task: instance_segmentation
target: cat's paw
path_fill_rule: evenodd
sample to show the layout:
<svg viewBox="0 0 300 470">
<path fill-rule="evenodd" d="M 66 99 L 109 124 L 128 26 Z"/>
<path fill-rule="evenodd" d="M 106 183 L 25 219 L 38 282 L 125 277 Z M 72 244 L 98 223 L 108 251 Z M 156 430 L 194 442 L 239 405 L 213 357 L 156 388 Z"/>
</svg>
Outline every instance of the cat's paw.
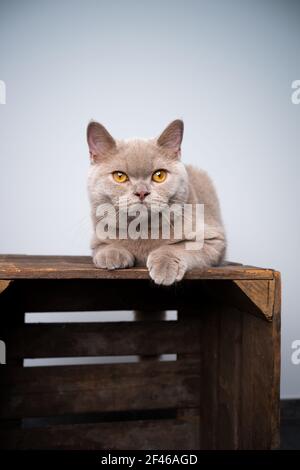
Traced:
<svg viewBox="0 0 300 470">
<path fill-rule="evenodd" d="M 129 251 L 124 248 L 106 247 L 101 249 L 100 249 L 95 253 L 93 257 L 93 261 L 96 267 L 110 270 L 124 268 L 128 268 L 134 266 L 134 257 Z"/>
<path fill-rule="evenodd" d="M 156 284 L 168 286 L 173 284 L 173 283 L 182 279 L 184 275 L 187 270 L 187 262 L 175 254 L 170 250 L 159 249 L 154 251 L 148 256 L 147 263 L 147 267 L 149 270 L 150 277 L 153 279 Z"/>
</svg>

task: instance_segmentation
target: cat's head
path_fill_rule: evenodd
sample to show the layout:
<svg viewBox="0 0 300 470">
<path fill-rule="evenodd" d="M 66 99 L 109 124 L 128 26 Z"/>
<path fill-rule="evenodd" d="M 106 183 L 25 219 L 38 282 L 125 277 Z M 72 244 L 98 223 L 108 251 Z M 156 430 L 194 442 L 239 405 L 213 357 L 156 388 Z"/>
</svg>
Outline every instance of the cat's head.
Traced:
<svg viewBox="0 0 300 470">
<path fill-rule="evenodd" d="M 159 210 L 171 203 L 182 203 L 187 200 L 188 192 L 187 174 L 184 166 L 180 160 L 182 138 L 184 126 L 182 120 L 175 120 L 167 126 L 158 138 L 146 140 L 136 139 L 127 141 L 114 139 L 102 124 L 91 122 L 87 129 L 87 137 L 90 155 L 91 165 L 88 182 L 89 195 L 93 208 L 100 204 L 108 202 L 121 209 L 126 206 L 131 206 L 143 203 L 148 209 Z"/>
</svg>

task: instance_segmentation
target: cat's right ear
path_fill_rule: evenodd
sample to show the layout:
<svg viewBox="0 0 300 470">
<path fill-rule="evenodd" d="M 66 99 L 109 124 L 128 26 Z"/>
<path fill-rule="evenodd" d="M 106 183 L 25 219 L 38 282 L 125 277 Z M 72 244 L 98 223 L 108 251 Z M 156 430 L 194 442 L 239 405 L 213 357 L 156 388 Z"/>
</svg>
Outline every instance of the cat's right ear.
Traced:
<svg viewBox="0 0 300 470">
<path fill-rule="evenodd" d="M 87 130 L 87 140 L 89 148 L 91 162 L 96 163 L 100 162 L 102 158 L 111 152 L 116 146 L 116 142 L 104 126 L 97 122 L 93 121 L 88 124 Z"/>
</svg>

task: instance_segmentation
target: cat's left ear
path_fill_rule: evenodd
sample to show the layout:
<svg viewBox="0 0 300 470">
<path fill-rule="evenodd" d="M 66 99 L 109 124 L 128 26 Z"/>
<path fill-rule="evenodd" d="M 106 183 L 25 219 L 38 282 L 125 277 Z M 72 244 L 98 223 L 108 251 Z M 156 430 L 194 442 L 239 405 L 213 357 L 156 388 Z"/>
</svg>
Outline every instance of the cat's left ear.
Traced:
<svg viewBox="0 0 300 470">
<path fill-rule="evenodd" d="M 174 156 L 178 158 L 180 157 L 181 145 L 183 136 L 184 128 L 184 124 L 182 120 L 175 120 L 170 123 L 162 133 L 157 140 L 157 144 L 164 149 Z"/>
</svg>

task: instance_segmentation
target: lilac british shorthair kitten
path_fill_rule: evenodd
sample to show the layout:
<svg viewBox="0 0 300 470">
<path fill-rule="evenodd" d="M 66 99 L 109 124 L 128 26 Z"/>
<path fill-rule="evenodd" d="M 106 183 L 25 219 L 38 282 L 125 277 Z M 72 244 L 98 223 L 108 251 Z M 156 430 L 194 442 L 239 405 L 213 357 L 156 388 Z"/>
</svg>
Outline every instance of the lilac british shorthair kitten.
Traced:
<svg viewBox="0 0 300 470">
<path fill-rule="evenodd" d="M 204 171 L 185 164 L 181 161 L 181 146 L 184 126 L 182 120 L 175 120 L 169 124 L 159 137 L 147 140 L 137 139 L 127 141 L 114 139 L 103 125 L 93 121 L 88 125 L 87 135 L 91 164 L 88 177 L 88 187 L 93 225 L 92 253 L 95 266 L 104 269 L 124 269 L 134 266 L 147 266 L 150 276 L 156 284 L 169 285 L 181 280 L 187 271 L 194 268 L 202 268 L 219 264 L 225 259 L 226 239 L 217 195 L 211 180 Z M 97 208 L 104 204 L 110 204 L 118 215 L 123 210 L 140 205 L 157 213 L 163 208 L 167 208 L 175 204 L 180 207 L 202 205 L 204 209 L 202 246 L 198 249 L 189 248 L 190 237 L 178 239 L 171 235 L 163 238 L 161 230 L 158 237 L 137 238 L 103 237 L 97 232 L 98 215 Z M 147 231 L 151 235 L 151 221 Z"/>
</svg>

